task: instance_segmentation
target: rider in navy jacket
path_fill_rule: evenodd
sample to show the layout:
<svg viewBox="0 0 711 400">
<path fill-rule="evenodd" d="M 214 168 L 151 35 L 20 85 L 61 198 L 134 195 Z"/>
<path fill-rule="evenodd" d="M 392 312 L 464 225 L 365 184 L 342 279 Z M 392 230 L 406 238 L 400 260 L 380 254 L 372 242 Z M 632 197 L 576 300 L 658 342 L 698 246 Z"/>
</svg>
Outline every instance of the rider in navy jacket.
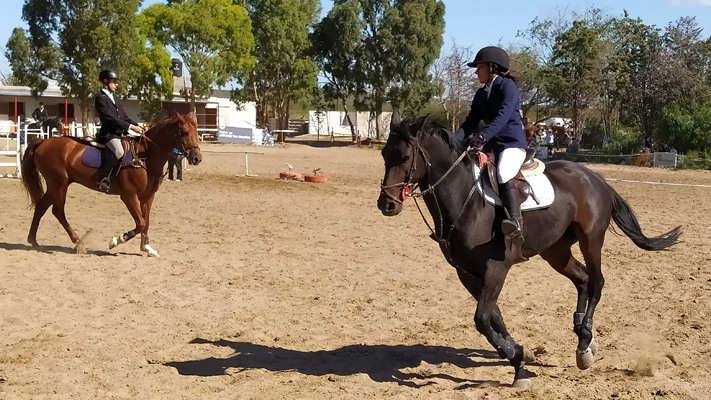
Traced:
<svg viewBox="0 0 711 400">
<path fill-rule="evenodd" d="M 486 126 L 480 133 L 486 143 L 483 150 L 497 155 L 507 148 L 517 148 L 526 149 L 527 145 L 520 115 L 520 105 L 519 92 L 515 82 L 507 77 L 497 76 L 491 84 L 490 94 L 485 86 L 477 91 L 473 100 L 469 114 L 460 128 L 466 137 L 474 132 L 478 127 L 479 122 L 483 120 Z"/>
<path fill-rule="evenodd" d="M 502 223 L 502 231 L 507 240 L 511 240 L 513 244 L 520 245 L 524 241 L 521 227 L 522 222 L 518 190 L 512 180 L 518 173 L 525 159 L 527 145 L 520 114 L 520 96 L 515 78 L 509 75 L 509 56 L 503 49 L 492 46 L 481 48 L 474 61 L 466 65 L 477 68 L 477 77 L 484 86 L 476 92 L 471 107 L 470 113 L 455 135 L 456 139 L 462 140 L 473 148 L 481 148 L 486 152 L 494 152 L 497 162 L 497 175 L 500 195 L 508 216 Z M 480 133 L 474 133 L 481 120 L 487 125 Z"/>
</svg>

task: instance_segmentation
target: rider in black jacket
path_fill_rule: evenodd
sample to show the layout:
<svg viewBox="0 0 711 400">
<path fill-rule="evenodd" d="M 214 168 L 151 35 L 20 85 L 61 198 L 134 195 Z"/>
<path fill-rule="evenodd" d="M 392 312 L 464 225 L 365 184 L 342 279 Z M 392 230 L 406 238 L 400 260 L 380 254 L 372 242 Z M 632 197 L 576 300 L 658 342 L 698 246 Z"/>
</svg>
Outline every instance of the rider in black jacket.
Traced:
<svg viewBox="0 0 711 400">
<path fill-rule="evenodd" d="M 110 186 L 109 174 L 111 170 L 125 154 L 121 142 L 121 137 L 125 135 L 132 136 L 139 136 L 143 132 L 143 128 L 129 118 L 124 110 L 118 97 L 114 94 L 118 86 L 118 74 L 111 70 L 102 70 L 99 75 L 99 79 L 102 83 L 103 87 L 99 93 L 95 96 L 95 106 L 97 114 L 101 121 L 101 127 L 97 137 L 97 142 L 105 144 L 110 151 L 106 151 L 106 162 L 102 164 L 99 173 L 100 180 L 98 186 L 99 190 L 107 192 Z"/>
</svg>

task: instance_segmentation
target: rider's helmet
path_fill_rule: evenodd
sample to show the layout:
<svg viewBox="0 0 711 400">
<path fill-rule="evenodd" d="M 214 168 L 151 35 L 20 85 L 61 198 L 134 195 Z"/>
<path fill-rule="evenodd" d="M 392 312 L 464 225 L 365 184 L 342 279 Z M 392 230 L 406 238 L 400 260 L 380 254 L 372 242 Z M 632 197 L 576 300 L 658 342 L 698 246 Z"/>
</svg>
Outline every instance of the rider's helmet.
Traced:
<svg viewBox="0 0 711 400">
<path fill-rule="evenodd" d="M 99 80 L 102 82 L 113 79 L 119 79 L 118 75 L 115 71 L 111 70 L 102 70 L 99 75 Z"/>
<path fill-rule="evenodd" d="M 500 68 L 500 72 L 508 72 L 510 68 L 510 63 L 509 56 L 506 51 L 498 47 L 492 46 L 488 46 L 481 49 L 476 55 L 474 61 L 467 64 L 470 67 L 476 67 L 480 64 L 484 63 L 489 64 L 495 64 Z"/>
</svg>

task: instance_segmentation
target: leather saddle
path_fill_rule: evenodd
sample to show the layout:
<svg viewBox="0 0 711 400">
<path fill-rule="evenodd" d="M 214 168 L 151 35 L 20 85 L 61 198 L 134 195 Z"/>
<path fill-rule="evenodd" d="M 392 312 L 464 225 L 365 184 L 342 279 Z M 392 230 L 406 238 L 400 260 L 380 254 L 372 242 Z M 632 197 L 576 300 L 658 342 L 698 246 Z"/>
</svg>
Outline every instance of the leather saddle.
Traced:
<svg viewBox="0 0 711 400">
<path fill-rule="evenodd" d="M 87 146 L 82 155 L 82 162 L 89 167 L 98 168 L 105 162 L 106 158 L 107 145 L 99 143 L 95 140 L 87 140 L 76 138 L 73 139 Z M 120 161 L 118 166 L 113 169 L 129 166 L 136 168 L 143 166 L 143 162 L 138 155 L 135 148 L 135 140 L 125 137 L 120 141 L 124 150 L 124 155 Z"/>
<path fill-rule="evenodd" d="M 527 171 L 535 169 L 538 163 L 534 160 L 536 153 L 535 149 L 526 149 L 526 156 L 522 165 L 516 176 L 513 179 L 514 184 L 518 191 L 520 196 L 520 202 L 524 202 L 530 195 L 537 203 L 541 204 L 535 195 L 530 184 L 524 176 L 522 171 Z M 500 196 L 497 174 L 497 161 L 493 153 L 486 154 L 487 160 L 481 173 L 488 177 L 490 185 L 496 195 Z"/>
</svg>

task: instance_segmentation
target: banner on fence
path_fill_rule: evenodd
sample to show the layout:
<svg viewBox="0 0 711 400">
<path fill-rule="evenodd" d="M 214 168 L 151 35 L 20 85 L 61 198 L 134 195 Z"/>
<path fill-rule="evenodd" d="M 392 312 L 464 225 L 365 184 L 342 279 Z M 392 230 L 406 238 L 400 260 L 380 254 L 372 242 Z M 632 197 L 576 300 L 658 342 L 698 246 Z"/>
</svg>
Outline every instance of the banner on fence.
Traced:
<svg viewBox="0 0 711 400">
<path fill-rule="evenodd" d="M 656 152 L 654 155 L 654 167 L 676 167 L 677 163 L 677 153 L 660 152 Z"/>
<path fill-rule="evenodd" d="M 253 134 L 253 130 L 251 128 L 247 128 L 228 126 L 220 126 L 218 132 L 218 141 L 226 143 L 237 143 L 248 144 L 252 143 Z"/>
</svg>

